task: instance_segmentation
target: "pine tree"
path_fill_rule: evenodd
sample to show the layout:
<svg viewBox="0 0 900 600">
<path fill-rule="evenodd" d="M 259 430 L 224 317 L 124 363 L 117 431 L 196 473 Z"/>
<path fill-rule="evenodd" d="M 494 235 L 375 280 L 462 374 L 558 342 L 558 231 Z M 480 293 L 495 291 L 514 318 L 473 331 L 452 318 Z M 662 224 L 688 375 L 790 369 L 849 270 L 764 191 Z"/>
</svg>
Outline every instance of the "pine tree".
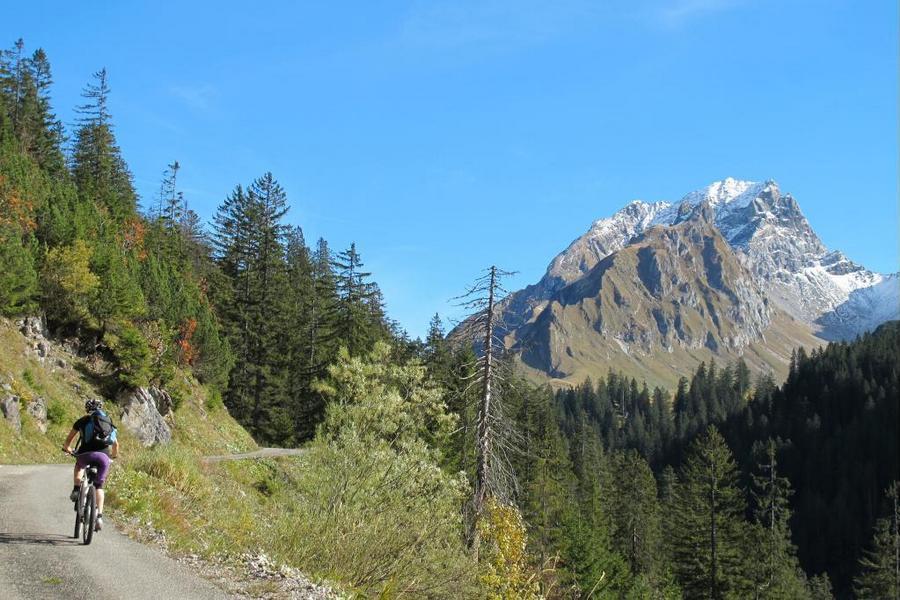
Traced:
<svg viewBox="0 0 900 600">
<path fill-rule="evenodd" d="M 0 227 L 0 265 L 4 265 L 0 271 L 0 314 L 7 316 L 15 316 L 27 313 L 34 309 L 38 288 L 33 255 L 23 243 L 21 234 L 17 228 L 10 226 Z"/>
<path fill-rule="evenodd" d="M 132 177 L 118 147 L 113 133 L 108 104 L 110 89 L 106 70 L 102 69 L 94 74 L 94 83 L 88 84 L 82 95 L 88 101 L 77 109 L 81 116 L 72 151 L 72 172 L 75 182 L 82 197 L 93 201 L 116 222 L 120 223 L 136 214 L 136 196 L 132 184 Z"/>
<path fill-rule="evenodd" d="M 22 103 L 25 93 L 25 79 L 27 72 L 26 58 L 24 54 L 24 39 L 18 38 L 10 50 L 5 50 L 0 53 L 0 84 L 5 102 L 6 113 L 10 120 L 11 130 L 17 135 L 21 129 Z"/>
<path fill-rule="evenodd" d="M 285 322 L 292 325 L 284 328 L 282 335 L 284 369 L 287 375 L 286 386 L 294 418 L 293 432 L 297 440 L 310 439 L 314 434 L 319 415 L 310 410 L 312 402 L 310 397 L 316 394 L 312 389 L 313 379 L 317 372 L 309 368 L 310 343 L 316 343 L 315 334 L 309 330 L 315 326 L 313 312 L 316 301 L 312 259 L 300 226 L 288 229 L 285 248 L 286 258 L 286 290 Z"/>
<path fill-rule="evenodd" d="M 576 587 L 586 596 L 594 592 L 594 597 L 604 597 L 617 594 L 627 587 L 629 579 L 628 568 L 624 560 L 612 549 L 611 534 L 611 521 L 607 509 L 613 498 L 612 478 L 599 436 L 590 424 L 586 413 L 582 410 L 578 418 L 575 436 L 570 446 L 575 483 L 574 505 L 567 513 L 562 551 L 565 568 L 570 574 Z"/>
<path fill-rule="evenodd" d="M 34 133 L 33 146 L 31 152 L 40 166 L 52 175 L 58 176 L 63 174 L 65 167 L 62 146 L 65 138 L 62 123 L 53 112 L 50 97 L 50 88 L 53 82 L 49 61 L 44 50 L 39 47 L 33 54 L 28 64 L 34 89 L 35 110 L 32 116 L 32 122 L 29 127 Z"/>
<path fill-rule="evenodd" d="M 100 284 L 98 292 L 93 299 L 91 310 L 101 329 L 105 329 L 110 323 L 134 319 L 145 314 L 147 309 L 144 296 L 140 286 L 133 257 L 114 242 L 102 241 L 96 245 L 91 261 L 91 270 L 99 276 Z"/>
<path fill-rule="evenodd" d="M 627 561 L 633 575 L 653 573 L 657 565 L 655 556 L 660 542 L 660 526 L 656 482 L 646 461 L 635 449 L 614 454 L 612 467 L 614 485 L 613 500 L 610 508 L 613 525 L 613 546 Z"/>
<path fill-rule="evenodd" d="M 436 380 L 442 383 L 448 382 L 452 375 L 450 371 L 451 351 L 449 343 L 446 339 L 443 324 L 439 314 L 435 313 L 430 321 L 424 348 L 424 358 L 431 374 Z"/>
<path fill-rule="evenodd" d="M 760 457 L 756 472 L 752 476 L 752 493 L 756 523 L 755 533 L 762 543 L 751 544 L 753 549 L 748 566 L 751 570 L 757 597 L 789 600 L 806 596 L 805 582 L 796 555 L 796 550 L 791 541 L 789 500 L 793 493 L 789 480 L 780 474 L 777 453 L 780 442 L 770 438 L 764 444 L 756 444 L 754 454 Z"/>
<path fill-rule="evenodd" d="M 381 294 L 376 284 L 370 281 L 371 273 L 363 271 L 363 263 L 354 242 L 348 249 L 338 254 L 333 263 L 338 297 L 336 320 L 336 333 L 342 344 L 346 346 L 352 355 L 367 352 L 375 342 L 386 337 L 386 327 Z"/>
<path fill-rule="evenodd" d="M 711 426 L 693 444 L 673 494 L 671 521 L 668 526 L 671 532 L 675 573 L 686 595 L 690 597 L 702 597 L 717 600 L 736 594 L 749 593 L 748 584 L 743 574 L 742 538 L 745 502 L 737 481 L 737 470 L 730 451 L 716 428 Z"/>
<path fill-rule="evenodd" d="M 529 480 L 522 482 L 528 502 L 523 508 L 523 512 L 534 533 L 533 538 L 539 565 L 546 565 L 560 546 L 567 502 L 572 492 L 571 467 L 567 450 L 552 409 L 552 396 L 532 392 L 528 445 L 523 449 L 531 462 Z"/>
<path fill-rule="evenodd" d="M 865 551 L 860 563 L 861 571 L 853 583 L 855 592 L 858 598 L 874 598 L 895 600 L 900 599 L 900 503 L 897 498 L 900 493 L 900 484 L 895 481 L 888 489 L 886 494 L 891 512 L 888 517 L 879 519 L 876 523 L 871 548 Z"/>
<path fill-rule="evenodd" d="M 285 272 L 283 242 L 287 228 L 281 221 L 287 210 L 285 194 L 270 172 L 253 182 L 246 193 L 239 185 L 219 209 L 216 216 L 216 254 L 231 289 L 220 299 L 228 326 L 228 335 L 236 360 L 225 397 L 229 409 L 257 438 L 265 440 L 282 440 L 290 435 L 289 407 L 284 390 L 284 371 L 279 369 L 278 340 L 284 326 Z"/>
</svg>

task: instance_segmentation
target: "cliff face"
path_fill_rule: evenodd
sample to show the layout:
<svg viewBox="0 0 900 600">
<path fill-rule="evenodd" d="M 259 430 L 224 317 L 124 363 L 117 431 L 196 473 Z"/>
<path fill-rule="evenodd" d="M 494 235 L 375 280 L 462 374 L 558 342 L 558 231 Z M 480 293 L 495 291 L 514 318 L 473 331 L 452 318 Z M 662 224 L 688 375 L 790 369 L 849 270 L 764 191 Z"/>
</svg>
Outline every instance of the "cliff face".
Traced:
<svg viewBox="0 0 900 600">
<path fill-rule="evenodd" d="M 713 214 L 709 203 L 697 206 L 685 220 L 673 226 L 653 226 L 626 247 L 603 258 L 584 276 L 556 291 L 536 319 L 508 335 L 507 344 L 529 369 L 563 379 L 610 362 L 611 355 L 621 353 L 636 361 L 650 359 L 655 355 L 665 356 L 666 360 L 688 368 L 694 366 L 692 355 L 739 355 L 750 344 L 762 339 L 778 310 L 771 306 L 749 270 L 711 222 Z"/>
</svg>

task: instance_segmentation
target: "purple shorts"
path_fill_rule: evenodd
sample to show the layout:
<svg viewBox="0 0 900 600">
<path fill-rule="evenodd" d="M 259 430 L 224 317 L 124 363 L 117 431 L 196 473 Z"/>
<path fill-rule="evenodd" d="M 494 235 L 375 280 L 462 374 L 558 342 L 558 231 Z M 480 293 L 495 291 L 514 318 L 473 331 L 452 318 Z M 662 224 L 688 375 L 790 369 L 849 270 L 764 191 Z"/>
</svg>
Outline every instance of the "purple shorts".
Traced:
<svg viewBox="0 0 900 600">
<path fill-rule="evenodd" d="M 95 466 L 97 469 L 97 476 L 95 480 L 95 488 L 102 488 L 108 473 L 110 462 L 110 458 L 106 453 L 96 451 L 82 453 L 77 455 L 76 468 L 80 470 L 90 466 Z"/>
</svg>

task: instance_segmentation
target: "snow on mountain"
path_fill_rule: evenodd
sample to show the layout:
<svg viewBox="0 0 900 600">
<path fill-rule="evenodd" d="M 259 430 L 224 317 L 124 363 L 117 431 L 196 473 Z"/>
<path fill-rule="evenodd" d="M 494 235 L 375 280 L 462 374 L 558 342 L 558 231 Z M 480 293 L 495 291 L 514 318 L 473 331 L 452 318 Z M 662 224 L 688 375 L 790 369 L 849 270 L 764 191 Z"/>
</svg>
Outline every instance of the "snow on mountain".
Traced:
<svg viewBox="0 0 900 600">
<path fill-rule="evenodd" d="M 731 246 L 743 253 L 755 275 L 765 284 L 773 300 L 794 317 L 820 327 L 823 337 L 830 339 L 845 339 L 872 328 L 885 320 L 900 318 L 900 282 L 896 275 L 886 276 L 872 272 L 852 262 L 840 252 L 830 252 L 814 232 L 791 194 L 782 194 L 776 181 L 754 182 L 728 178 L 687 194 L 678 203 L 633 201 L 610 217 L 595 221 L 586 233 L 574 241 L 551 262 L 543 279 L 515 298 L 513 304 L 534 310 L 555 291 L 585 275 L 603 258 L 623 248 L 651 227 L 658 225 L 668 226 L 687 218 L 694 207 L 705 201 L 712 207 L 716 226 Z M 522 315 L 527 322 L 536 312 L 531 315 Z"/>
</svg>

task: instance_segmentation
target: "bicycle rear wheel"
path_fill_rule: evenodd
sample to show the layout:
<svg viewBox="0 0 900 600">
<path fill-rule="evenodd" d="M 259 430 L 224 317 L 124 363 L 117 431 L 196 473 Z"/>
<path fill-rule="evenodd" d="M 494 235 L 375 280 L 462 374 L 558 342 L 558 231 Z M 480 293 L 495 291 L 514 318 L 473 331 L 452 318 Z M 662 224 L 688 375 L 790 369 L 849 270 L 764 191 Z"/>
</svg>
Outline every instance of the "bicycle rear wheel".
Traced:
<svg viewBox="0 0 900 600">
<path fill-rule="evenodd" d="M 82 537 L 84 545 L 89 545 L 92 540 L 96 516 L 96 505 L 95 490 L 93 486 L 89 486 L 86 495 L 82 517 Z"/>
</svg>

